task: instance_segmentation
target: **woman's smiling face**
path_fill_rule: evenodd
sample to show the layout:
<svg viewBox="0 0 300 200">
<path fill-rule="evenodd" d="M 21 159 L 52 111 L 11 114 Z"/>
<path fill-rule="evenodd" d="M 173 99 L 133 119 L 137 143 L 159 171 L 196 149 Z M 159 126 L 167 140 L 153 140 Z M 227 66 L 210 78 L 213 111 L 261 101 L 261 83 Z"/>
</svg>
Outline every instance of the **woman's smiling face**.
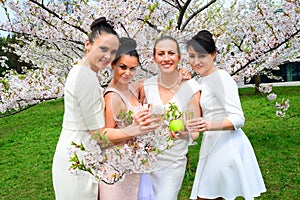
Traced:
<svg viewBox="0 0 300 200">
<path fill-rule="evenodd" d="M 192 46 L 189 46 L 188 49 L 188 57 L 189 63 L 194 71 L 201 76 L 206 76 L 215 70 L 214 64 L 214 60 L 216 55 L 216 53 L 209 54 L 207 53 L 200 53 L 196 51 L 195 50 Z"/>
<path fill-rule="evenodd" d="M 112 67 L 114 71 L 114 80 L 119 82 L 123 84 L 129 84 L 129 83 L 135 75 L 138 67 L 139 65 L 138 58 L 134 56 L 126 55 L 121 55 L 121 56 L 118 60 Z"/>
<path fill-rule="evenodd" d="M 172 71 L 177 69 L 177 66 L 180 61 L 180 56 L 178 48 L 176 42 L 173 41 L 169 39 L 164 39 L 166 40 L 159 41 L 156 45 L 155 47 L 154 60 L 157 64 L 161 71 L 164 72 Z"/>
<path fill-rule="evenodd" d="M 97 72 L 102 69 L 103 69 L 109 65 L 115 57 L 117 50 L 119 46 L 119 39 L 114 35 L 103 32 L 97 39 L 96 38 L 92 44 L 88 39 L 85 44 L 86 52 L 86 61 L 93 71 Z"/>
</svg>

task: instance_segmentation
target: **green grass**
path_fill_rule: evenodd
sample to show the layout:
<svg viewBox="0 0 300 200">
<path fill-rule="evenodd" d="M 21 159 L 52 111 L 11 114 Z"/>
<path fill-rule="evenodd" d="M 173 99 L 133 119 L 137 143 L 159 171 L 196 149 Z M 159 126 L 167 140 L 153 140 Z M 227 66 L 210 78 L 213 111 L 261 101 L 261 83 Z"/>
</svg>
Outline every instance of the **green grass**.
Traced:
<svg viewBox="0 0 300 200">
<path fill-rule="evenodd" d="M 45 102 L 12 116 L 0 118 L 0 199 L 24 199 L 33 200 L 54 199 L 54 194 L 52 184 L 51 170 L 52 160 L 58 138 L 60 134 L 63 114 L 63 99 L 59 99 L 61 100 Z M 273 89 L 279 98 L 286 98 L 290 99 L 290 107 L 287 118 L 283 119 L 275 116 L 275 108 L 268 104 L 266 99 L 254 93 L 254 88 L 248 88 L 240 89 L 240 94 L 243 108 L 246 119 L 246 123 L 243 129 L 253 145 L 264 179 L 267 188 L 267 192 L 257 199 L 280 199 L 289 200 L 300 199 L 299 189 L 300 183 L 299 157 L 300 147 L 300 87 L 274 87 Z M 178 200 L 188 200 L 192 185 L 198 159 L 199 146 L 201 139 L 200 137 L 197 145 L 191 147 L 189 153 L 190 167 L 186 174 Z"/>
</svg>

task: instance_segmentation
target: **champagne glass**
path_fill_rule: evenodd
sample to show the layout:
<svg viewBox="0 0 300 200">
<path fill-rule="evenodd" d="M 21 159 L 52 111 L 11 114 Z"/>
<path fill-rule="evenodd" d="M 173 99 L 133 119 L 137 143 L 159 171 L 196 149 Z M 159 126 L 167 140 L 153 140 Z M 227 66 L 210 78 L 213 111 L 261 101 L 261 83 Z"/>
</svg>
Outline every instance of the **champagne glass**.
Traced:
<svg viewBox="0 0 300 200">
<path fill-rule="evenodd" d="M 194 112 L 192 111 L 187 111 L 183 113 L 183 116 L 184 124 L 186 124 L 188 120 L 195 118 L 194 117 Z"/>
<path fill-rule="evenodd" d="M 143 102 L 143 108 L 150 110 L 149 111 L 149 113 L 152 107 L 152 103 L 149 103 L 147 99 L 147 98 L 146 96 Z"/>
<path fill-rule="evenodd" d="M 165 113 L 164 107 L 161 105 L 152 105 L 150 108 L 150 114 L 155 118 L 159 119 L 159 122 L 157 123 L 161 123 L 161 122 Z"/>
<path fill-rule="evenodd" d="M 186 125 L 188 120 L 193 119 L 194 117 L 194 112 L 192 111 L 187 111 L 183 113 L 183 120 L 186 127 Z M 194 142 L 191 135 L 189 134 L 191 134 L 189 130 L 188 129 L 189 135 L 189 139 L 188 143 L 189 147 L 190 145 L 194 145 L 197 143 L 195 142 Z"/>
</svg>

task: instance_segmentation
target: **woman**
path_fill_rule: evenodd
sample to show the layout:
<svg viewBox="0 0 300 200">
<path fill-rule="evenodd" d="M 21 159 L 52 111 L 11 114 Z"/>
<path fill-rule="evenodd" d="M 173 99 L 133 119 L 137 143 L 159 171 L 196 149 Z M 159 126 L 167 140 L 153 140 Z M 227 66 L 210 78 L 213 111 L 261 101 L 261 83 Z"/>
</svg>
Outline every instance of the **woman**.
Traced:
<svg viewBox="0 0 300 200">
<path fill-rule="evenodd" d="M 152 77 L 144 81 L 143 89 L 141 93 L 143 98 L 147 98 L 147 103 L 150 103 L 154 105 L 167 106 L 169 102 L 174 103 L 180 111 L 185 112 L 189 110 L 193 110 L 195 116 L 200 116 L 199 100 L 200 96 L 199 87 L 195 80 L 181 80 L 180 73 L 177 69 L 177 66 L 180 61 L 181 56 L 178 42 L 173 38 L 168 36 L 164 36 L 155 41 L 153 56 L 156 63 L 160 70 L 160 75 Z M 189 141 L 184 139 L 178 139 L 172 148 L 165 151 L 157 157 L 157 165 L 155 165 L 150 174 L 153 185 L 155 197 L 156 200 L 176 200 L 184 177 L 187 160 L 186 153 L 187 155 Z"/>
<path fill-rule="evenodd" d="M 191 195 L 190 199 L 234 199 L 238 196 L 242 196 L 246 199 L 253 199 L 266 191 L 260 170 L 252 147 L 248 139 L 241 128 L 244 124 L 244 117 L 238 93 L 237 85 L 229 74 L 225 71 L 217 68 L 214 64 L 214 60 L 216 56 L 216 48 L 215 43 L 210 32 L 202 30 L 187 43 L 188 49 L 189 62 L 192 68 L 200 77 L 198 82 L 201 87 L 201 92 L 200 107 L 202 108 L 203 118 L 191 119 L 187 125 L 189 130 L 198 131 L 204 131 L 200 151 L 200 155 Z"/>
<path fill-rule="evenodd" d="M 111 65 L 113 70 L 113 78 L 104 94 L 106 106 L 105 115 L 106 128 L 124 128 L 124 124 L 122 120 L 118 118 L 119 114 L 130 110 L 136 112 L 142 109 L 142 106 L 134 89 L 131 87 L 130 82 L 135 75 L 139 64 L 139 56 L 136 50 L 137 43 L 133 39 L 127 38 L 120 38 L 120 45 L 115 58 Z M 145 188 L 143 184 L 139 188 L 139 184 L 141 180 L 141 174 L 132 174 L 126 173 L 125 179 L 112 185 L 104 184 L 99 185 L 100 200 L 117 200 L 121 199 L 126 200 L 153 200 L 153 191 L 151 181 L 149 175 L 146 174 L 142 175 L 143 180 L 145 179 L 149 181 L 140 183 L 148 183 Z"/>
<path fill-rule="evenodd" d="M 69 159 L 70 159 L 69 151 L 72 141 L 82 143 L 86 147 L 88 142 L 91 138 L 96 139 L 99 143 L 103 142 L 103 133 L 106 133 L 106 137 L 113 143 L 124 140 L 128 140 L 134 136 L 140 135 L 155 129 L 157 127 L 151 126 L 146 126 L 156 119 L 151 119 L 145 113 L 148 111 L 142 111 L 136 116 L 138 124 L 129 126 L 122 129 L 113 129 L 111 128 L 103 129 L 105 124 L 104 115 L 104 102 L 100 85 L 96 75 L 98 71 L 106 67 L 114 58 L 119 46 L 119 39 L 117 34 L 109 23 L 102 17 L 94 21 L 91 25 L 91 32 L 88 39 L 84 42 L 86 51 L 84 58 L 76 65 L 69 72 L 65 86 L 64 94 L 65 110 L 63 122 L 63 128 L 57 145 L 52 168 L 53 182 L 56 199 L 68 200 L 83 199 L 96 200 L 98 197 L 98 185 L 93 181 L 93 177 L 89 173 L 81 172 L 75 175 L 71 175 L 69 171 L 70 165 Z M 82 155 L 78 155 L 81 160 Z"/>
</svg>

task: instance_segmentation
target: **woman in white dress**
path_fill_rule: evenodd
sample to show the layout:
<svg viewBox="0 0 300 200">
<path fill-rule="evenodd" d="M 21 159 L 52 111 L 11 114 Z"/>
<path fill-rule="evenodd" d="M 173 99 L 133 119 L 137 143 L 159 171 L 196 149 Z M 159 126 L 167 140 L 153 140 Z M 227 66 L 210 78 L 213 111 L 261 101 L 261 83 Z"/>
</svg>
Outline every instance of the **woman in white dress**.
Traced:
<svg viewBox="0 0 300 200">
<path fill-rule="evenodd" d="M 181 56 L 178 42 L 173 38 L 168 36 L 164 36 L 155 41 L 153 56 L 155 61 L 160 70 L 160 75 L 152 77 L 144 81 L 143 85 L 143 89 L 141 92 L 141 99 L 146 98 L 148 104 L 163 106 L 167 106 L 169 102 L 175 103 L 181 112 L 185 112 L 189 110 L 193 110 L 195 116 L 200 116 L 199 100 L 200 98 L 199 86 L 194 79 L 178 81 L 181 80 L 180 73 L 177 69 Z M 157 163 L 151 171 L 150 175 L 153 185 L 155 197 L 156 200 L 176 200 L 181 187 L 185 172 L 187 160 L 186 153 L 187 155 L 189 141 L 186 139 L 179 139 L 175 141 L 175 145 L 170 149 L 165 151 L 157 157 Z"/>
<path fill-rule="evenodd" d="M 203 131 L 203 137 L 201 145 L 199 160 L 190 199 L 234 199 L 239 196 L 243 196 L 247 200 L 253 199 L 266 190 L 260 170 L 252 147 L 248 139 L 241 128 L 244 124 L 244 117 L 239 97 L 237 85 L 230 75 L 224 70 L 219 69 L 214 65 L 214 61 L 216 54 L 216 48 L 215 43 L 210 32 L 202 30 L 188 42 L 188 50 L 189 62 L 194 72 L 200 76 L 198 82 L 201 87 L 201 93 L 200 106 L 204 117 L 190 120 L 187 126 L 190 131 Z"/>
<path fill-rule="evenodd" d="M 106 21 L 104 17 L 95 20 L 91 25 L 91 32 L 88 39 L 84 42 L 86 51 L 84 58 L 70 70 L 65 86 L 64 95 L 65 108 L 62 131 L 57 145 L 53 161 L 52 171 L 54 188 L 55 194 L 55 198 L 59 200 L 94 200 L 98 199 L 98 185 L 89 173 L 80 171 L 79 173 L 74 175 L 69 172 L 70 164 L 70 150 L 72 141 L 83 144 L 85 146 L 92 137 L 100 143 L 104 141 L 99 138 L 99 133 L 106 131 L 106 137 L 113 143 L 129 139 L 135 136 L 143 134 L 155 129 L 155 126 L 148 126 L 151 122 L 156 120 L 149 117 L 146 110 L 141 112 L 136 116 L 138 125 L 131 125 L 125 128 L 121 129 L 104 128 L 105 124 L 104 115 L 104 106 L 103 93 L 97 77 L 97 72 L 106 67 L 114 58 L 119 45 L 119 39 L 117 34 L 113 29 L 111 25 Z M 79 159 L 82 160 L 82 155 L 79 154 Z M 143 117 L 147 119 L 143 121 Z"/>
</svg>

